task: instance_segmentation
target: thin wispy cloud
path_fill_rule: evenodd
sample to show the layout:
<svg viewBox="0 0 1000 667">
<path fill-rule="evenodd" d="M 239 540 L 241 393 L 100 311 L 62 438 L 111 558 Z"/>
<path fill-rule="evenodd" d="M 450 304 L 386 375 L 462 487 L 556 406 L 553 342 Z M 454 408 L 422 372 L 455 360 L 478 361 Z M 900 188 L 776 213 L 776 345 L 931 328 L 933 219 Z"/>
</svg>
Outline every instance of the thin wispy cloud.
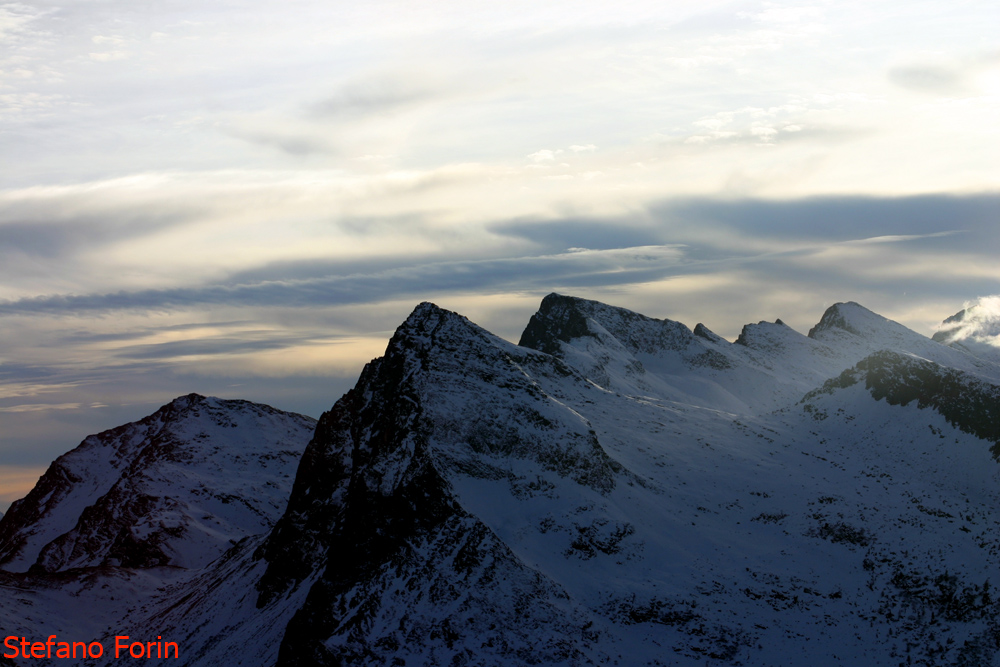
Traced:
<svg viewBox="0 0 1000 667">
<path fill-rule="evenodd" d="M 120 310 L 173 310 L 222 305 L 252 307 L 258 306 L 315 307 L 362 303 L 373 303 L 434 292 L 537 288 L 550 284 L 570 285 L 619 284 L 644 281 L 658 276 L 680 258 L 680 250 L 672 246 L 645 246 L 603 250 L 578 249 L 560 254 L 471 261 L 441 262 L 360 275 L 330 276 L 308 280 L 270 281 L 256 284 L 224 285 L 111 293 L 107 294 L 41 296 L 0 303 L 0 315 L 104 313 Z"/>
</svg>

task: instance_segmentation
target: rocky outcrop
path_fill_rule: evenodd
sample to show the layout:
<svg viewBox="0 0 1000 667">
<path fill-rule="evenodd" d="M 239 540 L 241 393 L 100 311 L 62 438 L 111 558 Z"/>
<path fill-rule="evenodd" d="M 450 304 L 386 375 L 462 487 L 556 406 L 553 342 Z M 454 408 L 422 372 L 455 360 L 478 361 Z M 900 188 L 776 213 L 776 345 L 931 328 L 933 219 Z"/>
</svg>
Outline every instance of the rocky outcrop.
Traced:
<svg viewBox="0 0 1000 667">
<path fill-rule="evenodd" d="M 919 409 L 931 409 L 943 416 L 950 424 L 964 432 L 991 443 L 994 458 L 1000 460 L 1000 386 L 983 380 L 973 375 L 919 358 L 890 351 L 882 351 L 865 358 L 852 368 L 805 397 L 803 403 L 819 393 L 827 393 L 862 382 L 875 401 L 885 400 L 888 404 L 905 406 L 914 402 Z"/>
</svg>

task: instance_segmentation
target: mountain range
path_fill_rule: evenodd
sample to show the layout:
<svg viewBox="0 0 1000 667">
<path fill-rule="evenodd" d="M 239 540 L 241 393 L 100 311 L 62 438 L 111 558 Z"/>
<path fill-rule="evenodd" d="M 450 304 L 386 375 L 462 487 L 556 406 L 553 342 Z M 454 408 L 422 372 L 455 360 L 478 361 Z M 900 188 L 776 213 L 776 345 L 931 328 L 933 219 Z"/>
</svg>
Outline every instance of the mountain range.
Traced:
<svg viewBox="0 0 1000 667">
<path fill-rule="evenodd" d="M 1000 598 L 993 589 L 1000 562 L 998 475 L 1000 466 L 1000 364 L 990 341 L 963 335 L 960 312 L 932 340 L 851 302 L 832 305 L 806 336 L 778 321 L 747 324 L 733 343 L 709 331 L 588 300 L 553 294 L 544 298 L 516 345 L 430 303 L 419 304 L 349 391 L 316 421 L 259 404 L 191 395 L 176 399 L 145 419 L 90 437 L 52 464 L 32 491 L 0 518 L 0 616 L 6 636 L 102 643 L 104 655 L 78 664 L 111 664 L 116 637 L 175 642 L 185 665 L 845 665 L 1000 665 Z M 64 660 L 13 657 L 13 664 L 65 664 Z M 176 664 L 176 659 L 152 656 L 146 664 Z"/>
</svg>

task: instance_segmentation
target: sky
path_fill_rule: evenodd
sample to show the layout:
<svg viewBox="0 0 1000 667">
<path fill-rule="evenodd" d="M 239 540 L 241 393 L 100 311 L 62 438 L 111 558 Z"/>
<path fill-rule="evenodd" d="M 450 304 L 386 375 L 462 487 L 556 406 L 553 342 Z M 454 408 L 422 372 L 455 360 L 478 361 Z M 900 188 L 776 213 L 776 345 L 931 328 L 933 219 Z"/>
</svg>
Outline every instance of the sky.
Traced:
<svg viewBox="0 0 1000 667">
<path fill-rule="evenodd" d="M 543 296 L 552 291 L 592 298 L 736 338 L 743 323 L 779 319 L 805 333 L 834 302 L 853 300 L 929 336 L 943 319 L 972 303 L 998 305 L 1000 239 L 1000 4 L 985 1 L 651 2 L 312 1 L 40 0 L 0 4 L 0 511 L 27 491 L 51 460 L 95 432 L 143 417 L 177 396 L 191 392 L 258 401 L 317 417 L 347 390 L 417 303 L 432 300 L 515 342 Z"/>
</svg>

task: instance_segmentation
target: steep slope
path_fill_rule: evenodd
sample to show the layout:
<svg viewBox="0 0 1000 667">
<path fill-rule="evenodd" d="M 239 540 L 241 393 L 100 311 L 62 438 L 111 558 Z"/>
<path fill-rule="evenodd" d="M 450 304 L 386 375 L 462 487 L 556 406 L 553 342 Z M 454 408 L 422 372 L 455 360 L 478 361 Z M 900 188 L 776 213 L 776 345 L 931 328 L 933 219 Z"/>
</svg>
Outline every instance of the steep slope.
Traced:
<svg viewBox="0 0 1000 667">
<path fill-rule="evenodd" d="M 551 374 L 570 374 L 563 364 L 543 355 L 520 349 L 485 332 L 457 315 L 423 303 L 395 333 L 384 356 L 368 364 L 357 385 L 324 418 L 304 457 L 289 505 L 264 551 L 270 566 L 261 583 L 261 606 L 294 587 L 335 548 L 338 558 L 330 560 L 283 639 L 279 664 L 387 664 L 394 659 L 436 664 L 495 664 L 504 660 L 583 663 L 603 661 L 589 649 L 587 613 L 575 606 L 558 584 L 517 557 L 484 523 L 462 505 L 491 502 L 484 490 L 500 484 L 503 495 L 545 493 L 559 485 L 572 486 L 576 496 L 599 500 L 625 478 L 621 466 L 609 458 L 584 419 L 539 389 L 522 364 L 535 363 Z M 482 488 L 463 493 L 455 484 L 462 479 Z"/>
<path fill-rule="evenodd" d="M 74 635 L 94 637 L 106 647 L 114 647 L 116 635 L 143 638 L 160 636 L 178 644 L 182 664 L 196 666 L 270 667 L 276 663 L 280 643 L 289 620 L 303 604 L 311 583 L 319 574 L 314 574 L 296 591 L 273 601 L 264 608 L 258 608 L 256 584 L 265 570 L 266 563 L 254 555 L 266 536 L 256 535 L 242 540 L 206 567 L 198 570 L 181 570 L 178 577 L 176 568 L 152 568 L 137 570 L 113 568 L 114 574 L 131 573 L 130 590 L 105 579 L 116 600 L 124 598 L 126 602 L 115 609 L 88 591 L 72 601 L 76 605 L 88 604 L 105 623 L 86 634 L 78 630 Z M 136 574 L 162 578 L 159 584 L 134 593 Z M 143 663 L 151 665 L 176 665 L 179 661 L 172 656 L 164 659 L 144 658 Z M 120 664 L 107 652 L 103 659 L 84 662 L 89 666 Z M 54 660 L 52 664 L 57 666 L 66 661 Z"/>
<path fill-rule="evenodd" d="M 141 421 L 88 437 L 75 449 L 57 459 L 25 498 L 14 503 L 0 522 L 0 565 L 8 571 L 23 572 L 30 567 L 50 572 L 101 565 L 202 567 L 241 538 L 268 530 L 283 510 L 297 460 L 315 423 L 310 418 L 243 401 L 228 401 L 191 394 L 177 399 Z"/>
</svg>

